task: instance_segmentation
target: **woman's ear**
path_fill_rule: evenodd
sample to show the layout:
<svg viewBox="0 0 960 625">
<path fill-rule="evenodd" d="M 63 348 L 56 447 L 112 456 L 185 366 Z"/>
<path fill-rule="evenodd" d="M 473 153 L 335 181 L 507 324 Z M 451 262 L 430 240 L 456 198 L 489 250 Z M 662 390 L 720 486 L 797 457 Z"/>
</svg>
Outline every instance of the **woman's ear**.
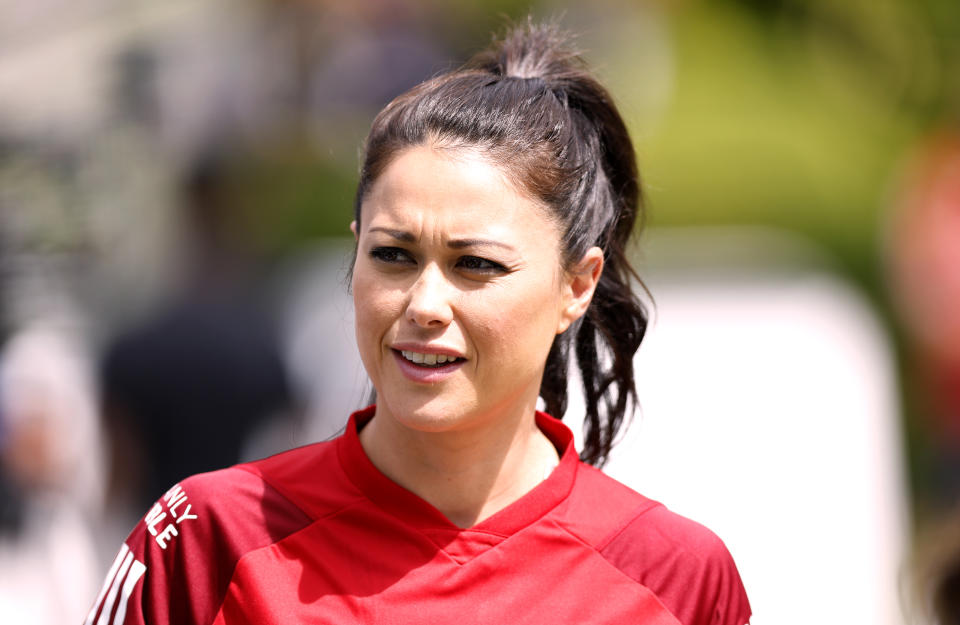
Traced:
<svg viewBox="0 0 960 625">
<path fill-rule="evenodd" d="M 603 252 L 599 247 L 591 247 L 577 263 L 569 270 L 565 272 L 561 305 L 560 317 L 557 330 L 557 335 L 561 333 L 584 314 L 589 306 L 598 282 L 602 273 L 604 263 Z"/>
<path fill-rule="evenodd" d="M 357 223 L 354 219 L 350 224 L 350 229 L 353 234 L 355 238 L 355 240 L 358 240 Z"/>
</svg>

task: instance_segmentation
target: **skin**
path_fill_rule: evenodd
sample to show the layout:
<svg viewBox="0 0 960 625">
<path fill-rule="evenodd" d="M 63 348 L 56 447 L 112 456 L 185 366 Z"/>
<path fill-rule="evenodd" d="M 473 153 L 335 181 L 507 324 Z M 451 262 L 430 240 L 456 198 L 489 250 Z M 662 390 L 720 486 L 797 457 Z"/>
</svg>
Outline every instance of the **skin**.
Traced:
<svg viewBox="0 0 960 625">
<path fill-rule="evenodd" d="M 361 431 L 360 440 L 370 460 L 387 476 L 435 506 L 459 527 L 470 527 L 512 503 L 539 483 L 557 460 L 557 451 L 534 424 L 535 406 L 548 352 L 554 338 L 586 311 L 603 267 L 602 250 L 592 247 L 577 264 L 565 270 L 561 265 L 560 233 L 544 207 L 509 183 L 501 170 L 474 150 L 423 145 L 402 150 L 384 171 L 362 203 L 362 225 L 352 224 L 359 247 L 353 277 L 357 340 L 362 361 L 379 395 L 375 418 Z M 408 363 L 396 348 L 458 357 L 456 363 L 436 370 Z"/>
</svg>

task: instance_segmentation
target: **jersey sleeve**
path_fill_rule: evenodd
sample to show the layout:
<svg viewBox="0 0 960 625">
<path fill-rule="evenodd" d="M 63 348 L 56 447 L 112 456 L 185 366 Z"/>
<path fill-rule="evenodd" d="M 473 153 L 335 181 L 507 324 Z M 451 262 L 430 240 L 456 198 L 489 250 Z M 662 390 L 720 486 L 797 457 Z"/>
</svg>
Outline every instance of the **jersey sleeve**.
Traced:
<svg viewBox="0 0 960 625">
<path fill-rule="evenodd" d="M 749 622 L 751 610 L 744 586 L 732 557 L 721 539 L 704 526 L 671 512 L 660 504 L 636 518 L 603 547 L 601 551 L 605 558 L 626 574 L 652 591 L 683 625 L 744 625 Z"/>
<path fill-rule="evenodd" d="M 151 507 L 125 540 L 83 625 L 206 625 L 213 622 L 238 561 L 248 552 L 268 545 L 302 527 L 308 521 L 304 513 L 250 472 L 235 468 L 191 477 L 173 486 Z"/>
</svg>

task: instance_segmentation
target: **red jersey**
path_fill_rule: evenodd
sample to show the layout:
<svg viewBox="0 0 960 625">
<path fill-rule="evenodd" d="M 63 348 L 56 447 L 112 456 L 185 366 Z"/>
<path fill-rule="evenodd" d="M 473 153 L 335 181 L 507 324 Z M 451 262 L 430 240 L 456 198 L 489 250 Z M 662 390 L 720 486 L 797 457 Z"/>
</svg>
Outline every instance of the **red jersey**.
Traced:
<svg viewBox="0 0 960 625">
<path fill-rule="evenodd" d="M 536 423 L 562 453 L 560 463 L 544 481 L 520 499 L 470 529 L 458 528 L 426 501 L 389 480 L 372 465 L 360 445 L 358 430 L 374 415 L 372 407 L 351 416 L 345 434 L 336 439 L 288 451 L 266 459 L 188 478 L 165 493 L 124 542 L 85 625 L 168 625 L 334 623 L 416 624 L 453 622 L 462 625 L 501 623 L 699 625 L 744 625 L 751 611 L 737 570 L 724 544 L 711 531 L 670 511 L 579 461 L 570 431 L 560 422 L 539 412 Z"/>
</svg>

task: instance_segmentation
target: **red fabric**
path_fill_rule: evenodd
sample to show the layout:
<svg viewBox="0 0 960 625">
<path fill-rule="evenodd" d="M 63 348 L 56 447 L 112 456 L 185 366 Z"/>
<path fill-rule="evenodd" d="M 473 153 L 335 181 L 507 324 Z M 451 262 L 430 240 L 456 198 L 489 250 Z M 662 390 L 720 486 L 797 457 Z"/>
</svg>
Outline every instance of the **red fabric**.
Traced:
<svg viewBox="0 0 960 625">
<path fill-rule="evenodd" d="M 725 546 L 717 536 L 697 523 L 671 513 L 660 504 L 644 511 L 600 549 L 605 558 L 633 579 L 650 589 L 684 625 L 740 625 L 748 621 L 751 613 L 749 603 L 739 575 Z"/>
<path fill-rule="evenodd" d="M 168 491 L 134 528 L 122 547 L 120 555 L 132 559 L 125 569 L 120 558 L 119 567 L 109 571 L 102 590 L 85 622 L 89 625 L 118 625 L 211 623 L 218 611 L 237 563 L 244 554 L 270 545 L 310 523 L 310 518 L 255 475 L 236 467 L 188 478 Z M 138 564 L 144 568 L 140 581 L 133 580 L 132 572 L 136 572 Z M 124 588 L 128 581 L 136 581 L 129 596 L 124 597 Z"/>
<path fill-rule="evenodd" d="M 162 548 L 143 522 L 126 542 L 146 566 L 142 581 L 135 581 L 123 624 L 411 623 L 455 622 L 459 625 L 498 623 L 620 623 L 660 625 L 744 624 L 750 612 L 735 566 L 719 539 L 703 527 L 676 515 L 578 461 L 569 430 L 553 418 L 538 413 L 538 424 L 562 452 L 561 462 L 548 479 L 515 503 L 470 529 L 458 529 L 430 504 L 387 479 L 366 459 L 356 432 L 374 413 L 371 408 L 352 416 L 345 434 L 336 440 L 293 450 L 261 461 L 191 478 L 182 484 L 199 517 L 182 522 L 183 530 Z M 109 591 L 91 613 L 109 601 Z"/>
</svg>

